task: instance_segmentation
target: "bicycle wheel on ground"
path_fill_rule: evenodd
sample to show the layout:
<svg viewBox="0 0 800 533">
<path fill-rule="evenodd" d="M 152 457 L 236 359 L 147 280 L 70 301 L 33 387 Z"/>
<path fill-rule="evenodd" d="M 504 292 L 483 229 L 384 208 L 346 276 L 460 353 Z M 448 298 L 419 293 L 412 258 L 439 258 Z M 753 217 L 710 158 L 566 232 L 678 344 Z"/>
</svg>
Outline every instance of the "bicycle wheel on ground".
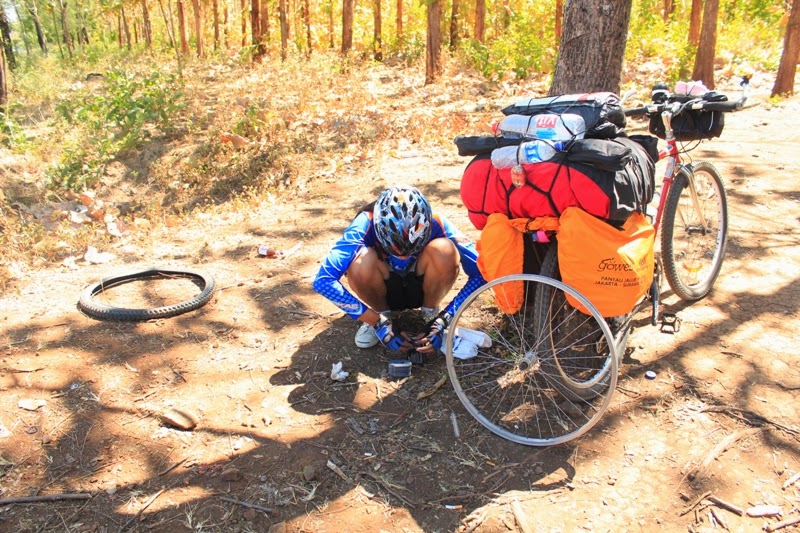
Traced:
<svg viewBox="0 0 800 533">
<path fill-rule="evenodd" d="M 449 331 L 466 328 L 486 333 L 492 340 L 490 347 L 478 347 L 477 353 L 459 357 L 454 352 L 454 335 L 447 335 L 446 354 L 448 372 L 458 397 L 469 413 L 480 423 L 494 433 L 513 442 L 534 446 L 547 446 L 566 442 L 583 434 L 596 424 L 609 405 L 617 377 L 617 362 L 610 331 L 602 317 L 588 300 L 575 290 L 559 281 L 539 275 L 521 274 L 504 277 L 490 282 L 471 294 L 456 314 Z M 568 293 L 592 311 L 590 316 L 573 309 L 580 316 L 563 313 L 558 316 L 560 333 L 567 323 L 579 325 L 583 334 L 561 339 L 554 350 L 553 328 L 542 328 L 534 312 L 534 301 L 543 291 L 562 295 L 555 301 L 566 301 L 564 294 Z M 573 360 L 568 372 L 560 371 L 567 363 L 556 363 L 554 359 L 600 348 L 606 353 L 603 357 L 598 356 L 587 368 L 580 369 L 580 358 Z M 568 393 L 573 386 L 588 391 L 580 398 Z M 519 305 L 508 306 L 510 293 Z"/>
<path fill-rule="evenodd" d="M 726 251 L 728 226 L 726 193 L 721 177 L 713 165 L 707 162 L 698 162 L 682 169 L 676 174 L 667 197 L 662 221 L 661 238 L 662 261 L 665 275 L 671 288 L 682 300 L 693 301 L 703 298 L 709 293 L 720 272 Z"/>
<path fill-rule="evenodd" d="M 150 269 L 106 278 L 88 286 L 81 292 L 78 304 L 79 309 L 89 316 L 98 320 L 121 321 L 143 321 L 152 319 L 173 317 L 202 307 L 212 298 L 216 283 L 211 276 L 203 272 L 192 270 Z M 144 281 L 151 284 L 157 280 L 168 280 L 172 286 L 172 290 L 156 290 L 152 287 L 135 289 L 124 297 L 118 296 L 114 301 L 161 302 L 172 297 L 178 299 L 178 303 L 139 308 L 128 308 L 115 305 L 109 301 L 99 301 L 101 295 L 110 299 L 111 295 L 107 293 L 110 289 L 138 281 Z M 180 280 L 188 280 L 184 287 Z M 193 295 L 199 286 L 200 292 Z"/>
</svg>

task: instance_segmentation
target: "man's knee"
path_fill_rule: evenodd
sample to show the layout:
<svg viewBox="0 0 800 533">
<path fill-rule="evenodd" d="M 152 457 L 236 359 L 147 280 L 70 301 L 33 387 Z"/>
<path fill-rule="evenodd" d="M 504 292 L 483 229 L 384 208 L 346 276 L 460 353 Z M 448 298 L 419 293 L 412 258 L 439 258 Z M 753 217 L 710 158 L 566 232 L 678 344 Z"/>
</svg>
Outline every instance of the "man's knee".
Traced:
<svg viewBox="0 0 800 533">
<path fill-rule="evenodd" d="M 383 280 L 388 276 L 388 271 L 384 272 L 386 269 L 385 264 L 379 258 L 375 250 L 371 248 L 365 248 L 354 260 L 349 267 L 346 273 L 348 281 L 351 286 L 355 286 L 364 287 L 372 285 L 382 284 Z"/>
<path fill-rule="evenodd" d="M 444 238 L 439 238 L 429 242 L 420 255 L 418 273 L 426 275 L 426 277 L 433 276 L 438 277 L 443 281 L 454 281 L 458 274 L 460 259 L 459 253 L 454 243 L 448 239 Z"/>
</svg>

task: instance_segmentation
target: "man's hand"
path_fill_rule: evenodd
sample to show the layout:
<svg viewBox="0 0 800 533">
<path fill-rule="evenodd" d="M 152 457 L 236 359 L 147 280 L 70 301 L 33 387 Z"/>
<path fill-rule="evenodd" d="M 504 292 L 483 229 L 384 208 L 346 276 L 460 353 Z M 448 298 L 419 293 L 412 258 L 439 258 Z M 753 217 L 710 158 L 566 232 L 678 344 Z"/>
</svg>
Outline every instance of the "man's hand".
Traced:
<svg viewBox="0 0 800 533">
<path fill-rule="evenodd" d="M 393 330 L 392 320 L 382 315 L 375 326 L 376 335 L 383 346 L 390 350 L 395 351 L 400 350 L 405 345 L 405 340 L 403 336 L 395 333 Z"/>
<path fill-rule="evenodd" d="M 443 334 L 449 323 L 450 317 L 446 313 L 442 313 L 435 319 L 431 323 L 427 334 L 422 334 L 425 336 L 419 336 L 415 339 L 415 343 L 417 351 L 424 354 L 434 353 L 442 348 L 443 340 Z"/>
</svg>

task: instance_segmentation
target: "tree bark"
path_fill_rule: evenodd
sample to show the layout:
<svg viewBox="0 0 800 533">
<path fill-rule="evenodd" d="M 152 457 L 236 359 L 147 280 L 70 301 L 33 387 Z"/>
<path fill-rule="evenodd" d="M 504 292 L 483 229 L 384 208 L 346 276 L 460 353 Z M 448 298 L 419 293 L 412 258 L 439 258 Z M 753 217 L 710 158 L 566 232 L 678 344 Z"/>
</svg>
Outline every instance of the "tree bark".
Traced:
<svg viewBox="0 0 800 533">
<path fill-rule="evenodd" d="M 0 46 L 0 114 L 6 114 L 7 97 L 8 93 L 7 85 L 7 75 L 4 50 Z"/>
<path fill-rule="evenodd" d="M 56 15 L 56 9 L 54 3 L 51 1 L 50 5 L 53 18 L 53 30 L 56 37 L 56 41 L 58 45 L 61 59 L 64 59 L 64 54 L 60 36 L 58 30 L 58 21 Z M 122 46 L 122 42 L 121 19 L 120 21 L 120 29 L 119 33 L 120 45 L 120 49 Z"/>
<path fill-rule="evenodd" d="M 253 60 L 258 60 L 265 55 L 265 48 L 261 40 L 261 23 L 260 0 L 251 0 L 250 5 L 250 21 L 252 44 L 254 48 Z"/>
<path fill-rule="evenodd" d="M 674 0 L 664 0 L 663 11 L 663 21 L 667 22 L 674 11 L 675 6 L 674 4 Z"/>
<path fill-rule="evenodd" d="M 307 56 L 310 56 L 313 50 L 313 38 L 312 34 L 311 13 L 310 0 L 303 0 L 303 16 L 306 33 Z"/>
<path fill-rule="evenodd" d="M 555 35 L 555 45 L 557 49 L 560 44 L 562 35 L 563 7 L 563 0 L 556 0 L 555 9 L 555 27 L 554 31 Z"/>
<path fill-rule="evenodd" d="M 67 13 L 67 2 L 64 0 L 59 0 L 59 4 L 61 20 L 61 25 L 64 42 L 68 52 L 69 58 L 72 59 L 72 44 L 69 27 Z M 128 46 L 130 50 L 130 39 L 128 39 Z"/>
<path fill-rule="evenodd" d="M 486 5 L 485 0 L 476 0 L 476 2 L 474 32 L 474 37 L 478 42 L 483 43 L 485 42 L 485 19 Z"/>
<path fill-rule="evenodd" d="M 432 0 L 427 3 L 427 32 L 426 55 L 426 71 L 425 84 L 427 85 L 435 82 L 441 73 L 441 30 L 442 0 Z"/>
<path fill-rule="evenodd" d="M 22 16 L 18 6 L 14 3 L 14 8 L 17 20 L 19 21 L 20 33 L 22 36 L 26 52 L 26 56 L 30 56 L 31 52 L 31 48 L 28 36 Z"/>
<path fill-rule="evenodd" d="M 143 27 L 143 32 L 146 45 L 148 49 L 152 49 L 152 28 L 150 19 L 149 10 L 147 4 L 147 0 L 141 0 L 143 21 L 142 19 Z"/>
<path fill-rule="evenodd" d="M 343 0 L 342 27 L 342 46 L 341 51 L 342 55 L 347 55 L 350 51 L 352 47 L 354 7 L 355 0 Z"/>
<path fill-rule="evenodd" d="M 185 55 L 189 55 L 189 48 L 187 35 L 185 11 L 184 4 L 184 0 L 177 0 L 177 12 L 181 49 L 181 54 Z"/>
<path fill-rule="evenodd" d="M 382 23 L 381 0 L 374 0 L 374 32 L 373 36 L 374 44 L 374 59 L 379 62 L 383 60 L 382 47 Z"/>
<path fill-rule="evenodd" d="M 689 29 L 689 43 L 696 47 L 699 43 L 700 39 L 700 31 L 702 18 L 703 0 L 691 0 L 690 24 Z"/>
<path fill-rule="evenodd" d="M 218 0 L 212 0 L 213 27 L 214 31 L 214 50 L 218 50 L 220 46 L 220 23 L 219 4 Z"/>
<path fill-rule="evenodd" d="M 449 45 L 451 50 L 455 50 L 457 48 L 459 39 L 459 22 L 460 24 L 459 15 L 459 0 L 452 0 L 449 39 Z"/>
<path fill-rule="evenodd" d="M 196 40 L 196 49 L 198 57 L 204 57 L 204 47 L 202 25 L 202 8 L 199 0 L 192 0 L 194 16 Z"/>
<path fill-rule="evenodd" d="M 14 70 L 16 67 L 16 61 L 13 49 L 13 44 L 11 38 L 11 30 L 4 8 L 0 4 L 0 40 L 2 40 L 2 47 L 4 51 L 6 59 L 9 69 Z"/>
<path fill-rule="evenodd" d="M 248 15 L 248 5 L 247 0 L 240 0 L 241 18 L 241 47 L 244 48 L 247 46 L 247 37 Z"/>
<path fill-rule="evenodd" d="M 567 0 L 564 7 L 563 33 L 550 95 L 604 91 L 619 92 L 622 68 L 632 1 L 628 0 Z"/>
<path fill-rule="evenodd" d="M 716 43 L 716 30 L 719 4 L 719 0 L 705 0 L 700 40 L 697 50 L 692 77 L 693 80 L 702 81 L 708 89 L 715 89 L 714 72 L 714 62 Z"/>
<path fill-rule="evenodd" d="M 287 57 L 288 53 L 289 27 L 288 12 L 286 0 L 279 0 L 279 17 L 281 37 L 281 57 L 284 61 Z"/>
<path fill-rule="evenodd" d="M 794 0 L 793 2 L 784 37 L 784 44 L 775 83 L 770 96 L 785 95 L 790 95 L 794 94 L 793 86 L 796 73 L 796 68 L 800 54 L 800 0 Z"/>
<path fill-rule="evenodd" d="M 123 5 L 120 5 L 120 10 L 122 23 L 122 27 L 124 38 L 124 43 L 128 50 L 131 50 L 132 46 L 132 42 L 131 37 L 129 26 L 127 20 L 126 13 Z M 65 40 L 66 43 L 66 37 Z"/>
<path fill-rule="evenodd" d="M 328 0 L 329 7 L 328 14 L 328 29 L 329 45 L 329 49 L 332 50 L 335 48 L 334 23 L 335 22 L 334 11 L 334 0 Z"/>
<path fill-rule="evenodd" d="M 269 6 L 267 0 L 262 0 L 261 5 L 261 41 L 266 48 L 270 40 L 270 29 L 269 10 Z"/>
<path fill-rule="evenodd" d="M 37 35 L 37 41 L 45 57 L 48 53 L 47 43 L 38 14 L 38 9 L 35 0 L 30 0 L 30 3 L 24 2 L 26 9 L 32 18 Z"/>
<path fill-rule="evenodd" d="M 403 26 L 403 0 L 396 0 L 396 34 L 397 40 L 400 44 L 403 39 L 403 35 L 404 31 Z"/>
<path fill-rule="evenodd" d="M 163 5 L 162 0 L 158 0 L 159 6 L 160 11 L 164 20 L 165 28 L 167 33 L 170 46 L 175 49 L 174 29 L 172 21 L 165 11 Z"/>
</svg>

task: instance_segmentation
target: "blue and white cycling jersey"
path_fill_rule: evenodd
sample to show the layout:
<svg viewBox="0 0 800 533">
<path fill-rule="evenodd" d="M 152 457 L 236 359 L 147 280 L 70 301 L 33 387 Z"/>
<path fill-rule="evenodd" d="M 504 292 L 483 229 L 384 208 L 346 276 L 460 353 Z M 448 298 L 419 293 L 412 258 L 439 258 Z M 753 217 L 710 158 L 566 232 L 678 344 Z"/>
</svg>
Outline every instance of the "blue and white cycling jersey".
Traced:
<svg viewBox="0 0 800 533">
<path fill-rule="evenodd" d="M 371 212 L 363 212 L 358 214 L 345 231 L 342 237 L 333 247 L 324 261 L 313 283 L 314 290 L 328 299 L 353 319 L 357 319 L 368 310 L 367 306 L 347 290 L 340 280 L 364 246 L 374 248 L 382 254 L 372 222 Z M 432 230 L 428 241 L 438 238 L 448 238 L 455 244 L 460 255 L 461 265 L 469 280 L 444 310 L 453 316 L 465 299 L 485 282 L 477 266 L 477 252 L 473 243 L 469 241 L 450 223 L 442 217 L 433 216 L 431 220 Z M 402 259 L 389 255 L 384 258 L 392 270 L 402 275 L 414 270 L 417 256 Z"/>
</svg>

